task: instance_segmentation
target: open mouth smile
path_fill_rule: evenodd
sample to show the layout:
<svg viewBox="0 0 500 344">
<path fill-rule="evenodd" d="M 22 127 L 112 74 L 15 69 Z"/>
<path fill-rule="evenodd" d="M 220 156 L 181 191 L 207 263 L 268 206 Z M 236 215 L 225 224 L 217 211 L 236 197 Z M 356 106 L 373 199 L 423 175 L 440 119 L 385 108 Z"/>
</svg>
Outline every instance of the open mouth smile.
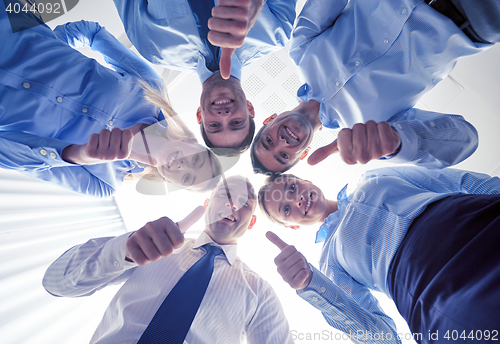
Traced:
<svg viewBox="0 0 500 344">
<path fill-rule="evenodd" d="M 304 216 L 306 216 L 311 207 L 313 203 L 312 198 L 313 193 L 312 192 L 309 194 L 309 198 L 305 209 L 305 212 Z"/>
<path fill-rule="evenodd" d="M 167 169 L 170 170 L 175 161 L 176 161 L 179 154 L 179 151 L 178 151 L 171 154 L 167 164 Z"/>
</svg>

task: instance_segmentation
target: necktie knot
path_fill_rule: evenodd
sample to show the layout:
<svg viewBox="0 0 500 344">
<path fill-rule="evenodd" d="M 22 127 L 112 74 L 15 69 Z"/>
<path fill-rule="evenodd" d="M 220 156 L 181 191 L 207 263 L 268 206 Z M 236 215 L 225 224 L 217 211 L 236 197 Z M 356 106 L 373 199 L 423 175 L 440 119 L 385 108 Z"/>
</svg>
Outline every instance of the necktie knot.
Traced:
<svg viewBox="0 0 500 344">
<path fill-rule="evenodd" d="M 213 253 L 215 257 L 216 256 L 219 255 L 224 254 L 223 249 L 218 246 L 210 245 L 208 244 L 204 246 L 207 251 L 207 255 L 209 253 Z"/>
</svg>

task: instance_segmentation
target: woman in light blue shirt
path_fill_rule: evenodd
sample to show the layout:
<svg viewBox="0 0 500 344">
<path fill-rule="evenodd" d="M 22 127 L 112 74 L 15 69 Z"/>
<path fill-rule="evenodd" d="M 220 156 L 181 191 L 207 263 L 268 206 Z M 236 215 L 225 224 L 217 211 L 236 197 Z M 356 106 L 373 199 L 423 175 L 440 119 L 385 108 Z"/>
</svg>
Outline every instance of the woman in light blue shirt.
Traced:
<svg viewBox="0 0 500 344">
<path fill-rule="evenodd" d="M 498 247 L 500 236 L 500 179 L 483 174 L 450 169 L 433 170 L 417 167 L 380 168 L 366 173 L 352 192 L 346 193 L 347 186 L 340 192 L 336 201 L 326 199 L 321 190 L 310 182 L 291 175 L 271 176 L 259 192 L 259 205 L 272 221 L 289 226 L 322 224 L 317 234 L 317 242 L 324 242 L 320 262 L 321 272 L 307 264 L 306 259 L 294 248 L 286 244 L 273 233 L 268 233 L 268 238 L 282 250 L 276 261 L 278 271 L 300 296 L 322 312 L 328 323 L 346 334 L 353 342 L 384 343 L 401 343 L 393 320 L 384 313 L 370 290 L 380 291 L 392 298 L 411 329 L 415 340 L 423 343 L 453 341 L 465 338 L 470 342 L 498 338 L 500 295 L 498 284 L 500 276 L 500 251 Z"/>
<path fill-rule="evenodd" d="M 129 173 L 152 173 L 175 184 L 197 190 L 207 190 L 216 186 L 220 172 L 220 164 L 211 152 L 197 143 L 195 137 L 177 117 L 168 102 L 159 77 L 148 64 L 120 43 L 99 24 L 82 21 L 59 26 L 53 31 L 31 13 L 7 13 L 3 3 L 0 8 L 0 167 L 14 169 L 30 176 L 48 181 L 81 193 L 103 197 L 111 195 Z M 89 146 L 93 134 L 94 143 L 109 142 L 109 138 L 119 136 L 124 146 L 120 154 L 100 154 L 101 161 L 82 159 L 82 149 Z M 113 69 L 106 68 L 72 48 L 88 46 L 104 55 L 106 61 Z M 27 24 L 30 28 L 19 31 L 16 23 Z M 142 134 L 140 130 L 154 124 L 154 128 Z M 148 145 L 149 154 L 144 146 L 149 141 L 155 143 Z M 131 134 L 137 134 L 131 146 Z M 132 152 L 130 159 L 119 160 L 127 157 Z M 108 146 L 111 151 L 117 147 Z"/>
</svg>

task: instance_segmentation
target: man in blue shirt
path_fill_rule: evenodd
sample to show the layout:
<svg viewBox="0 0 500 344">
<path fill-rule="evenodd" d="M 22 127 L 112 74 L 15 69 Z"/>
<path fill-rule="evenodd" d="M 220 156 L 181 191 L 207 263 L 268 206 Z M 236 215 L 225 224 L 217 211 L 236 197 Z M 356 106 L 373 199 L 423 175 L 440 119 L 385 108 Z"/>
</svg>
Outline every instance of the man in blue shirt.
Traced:
<svg viewBox="0 0 500 344">
<path fill-rule="evenodd" d="M 295 17 L 295 0 L 269 0 L 264 3 L 260 0 L 222 0 L 212 9 L 216 3 L 203 4 L 200 0 L 183 0 L 163 1 L 159 0 L 141 1 L 114 0 L 117 9 L 129 38 L 143 56 L 152 63 L 171 69 L 197 73 L 202 84 L 202 94 L 197 116 L 202 135 L 208 147 L 233 148 L 229 150 L 218 150 L 223 154 L 239 154 L 247 149 L 251 144 L 255 128 L 253 106 L 246 98 L 241 86 L 241 69 L 258 58 L 282 48 L 289 39 Z M 222 51 L 213 46 L 210 42 L 222 47 Z M 211 8 L 213 17 L 208 20 L 209 12 Z"/>
<path fill-rule="evenodd" d="M 493 1 L 452 1 L 464 5 L 464 16 L 473 24 L 462 31 L 458 26 L 454 11 L 431 7 L 444 4 L 448 0 L 439 0 L 432 6 L 421 0 L 406 0 L 400 1 L 378 0 L 339 1 L 309 0 L 297 19 L 291 43 L 290 55 L 297 65 L 306 83 L 299 88 L 298 96 L 303 102 L 296 108 L 267 123 L 256 136 L 252 150 L 253 166 L 264 172 L 279 172 L 287 170 L 302 156 L 312 138 L 313 133 L 322 125 L 328 128 L 352 128 L 340 132 L 339 140 L 310 157 L 309 163 L 317 163 L 338 150 L 347 163 L 365 162 L 389 155 L 392 162 L 407 162 L 433 168 L 439 168 L 456 164 L 472 154 L 478 144 L 475 129 L 460 116 L 434 113 L 413 108 L 420 97 L 450 73 L 458 58 L 478 53 L 493 45 L 478 40 L 495 42 L 500 39 L 499 26 L 500 5 Z M 481 8 L 486 14 L 478 18 L 470 13 L 469 7 L 475 7 L 474 12 Z M 471 32 L 475 32 L 482 38 L 474 38 Z M 394 130 L 387 130 L 386 120 Z M 304 117 L 301 123 L 297 117 Z M 284 117 L 289 117 L 287 125 Z"/>
</svg>

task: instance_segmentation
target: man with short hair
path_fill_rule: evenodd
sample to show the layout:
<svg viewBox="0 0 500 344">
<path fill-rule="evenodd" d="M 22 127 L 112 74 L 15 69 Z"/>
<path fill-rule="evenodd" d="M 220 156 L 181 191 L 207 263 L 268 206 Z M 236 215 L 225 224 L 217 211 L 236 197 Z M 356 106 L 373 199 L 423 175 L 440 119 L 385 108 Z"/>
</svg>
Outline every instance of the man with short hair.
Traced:
<svg viewBox="0 0 500 344">
<path fill-rule="evenodd" d="M 337 140 L 315 152 L 309 159 L 309 164 L 315 164 L 337 151 L 346 163 L 363 163 L 383 157 L 390 158 L 391 162 L 410 163 L 431 168 L 440 168 L 457 164 L 472 154 L 477 146 L 477 131 L 460 116 L 436 113 L 413 108 L 418 100 L 451 72 L 458 59 L 481 52 L 500 40 L 500 2 L 493 0 L 472 1 L 468 0 L 367 0 L 349 1 L 309 0 L 297 18 L 291 41 L 290 55 L 306 83 L 300 87 L 297 94 L 302 101 L 297 107 L 268 122 L 256 136 L 251 153 L 255 168 L 265 172 L 283 172 L 290 168 L 303 156 L 314 133 L 322 126 L 329 128 L 343 128 Z"/>
<path fill-rule="evenodd" d="M 252 141 L 255 129 L 253 106 L 246 98 L 241 86 L 241 69 L 258 58 L 280 49 L 286 44 L 290 36 L 296 13 L 295 8 L 296 0 L 221 0 L 217 2 L 198 0 L 152 0 L 146 1 L 114 0 L 117 9 L 129 38 L 141 55 L 154 64 L 169 68 L 198 74 L 202 87 L 201 101 L 196 116 L 204 140 L 209 148 L 228 148 L 213 150 L 220 155 L 238 155 L 247 150 Z"/>
<path fill-rule="evenodd" d="M 183 221 L 175 223 L 166 217 L 150 222 L 136 232 L 114 237 L 92 239 L 67 251 L 48 268 L 42 283 L 51 295 L 75 297 L 90 295 L 108 285 L 125 282 L 111 302 L 102 320 L 92 338 L 91 343 L 156 343 L 208 343 L 238 343 L 245 337 L 249 344 L 270 344 L 293 343 L 287 322 L 279 301 L 271 286 L 243 263 L 237 256 L 237 242 L 255 223 L 256 196 L 252 186 L 245 178 L 234 176 L 223 180 L 213 192 L 205 214 L 205 231 L 196 239 L 184 239 L 184 232 L 202 216 L 204 209 L 200 206 Z M 180 316 L 172 315 L 158 321 L 154 320 L 166 310 L 161 306 L 170 301 L 168 297 L 199 262 L 214 250 L 219 250 L 212 262 L 213 272 L 191 323 L 186 325 L 186 332 L 178 342 L 167 338 L 165 329 L 152 329 L 154 323 L 177 321 Z M 191 293 L 182 298 L 180 307 L 172 307 L 176 311 L 184 308 L 195 295 Z M 162 341 L 146 339 L 161 333 Z M 182 327 L 180 323 L 173 323 L 174 330 Z M 195 281 L 188 284 L 192 286 L 202 282 Z"/>
</svg>

